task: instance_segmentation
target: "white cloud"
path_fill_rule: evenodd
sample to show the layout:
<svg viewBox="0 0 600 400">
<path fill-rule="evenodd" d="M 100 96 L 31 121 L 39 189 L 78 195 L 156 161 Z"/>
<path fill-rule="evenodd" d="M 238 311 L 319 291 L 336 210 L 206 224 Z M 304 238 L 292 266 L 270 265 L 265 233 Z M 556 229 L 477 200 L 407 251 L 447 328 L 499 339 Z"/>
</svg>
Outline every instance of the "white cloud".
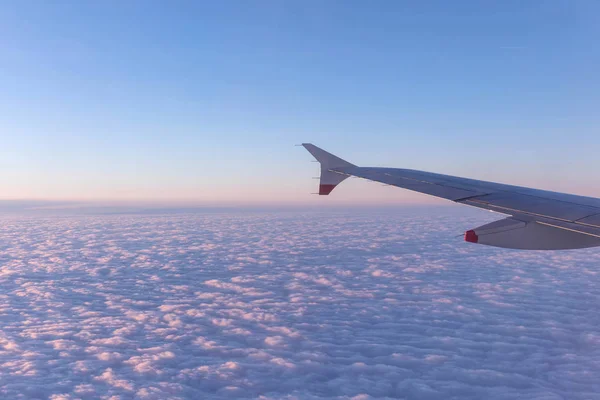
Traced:
<svg viewBox="0 0 600 400">
<path fill-rule="evenodd" d="M 403 398 L 412 399 L 593 399 L 600 390 L 600 319 L 596 309 L 600 299 L 600 253 L 594 249 L 569 252 L 518 252 L 465 244 L 454 236 L 462 231 L 480 225 L 492 216 L 465 209 L 433 209 L 381 211 L 214 213 L 181 215 L 95 216 L 15 219 L 1 227 L 0 303 L 0 398 L 103 399 L 194 399 L 198 398 L 339 399 Z"/>
</svg>

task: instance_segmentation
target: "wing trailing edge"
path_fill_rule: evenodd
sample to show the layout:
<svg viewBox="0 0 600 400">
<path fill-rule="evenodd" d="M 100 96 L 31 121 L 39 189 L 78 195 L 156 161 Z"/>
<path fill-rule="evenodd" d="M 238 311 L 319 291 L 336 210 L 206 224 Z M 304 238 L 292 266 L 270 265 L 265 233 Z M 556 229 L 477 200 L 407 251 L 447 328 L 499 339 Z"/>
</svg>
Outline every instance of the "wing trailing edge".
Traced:
<svg viewBox="0 0 600 400">
<path fill-rule="evenodd" d="M 497 247 L 524 250 L 558 250 L 575 249 L 600 246 L 600 237 L 594 236 L 570 229 L 546 224 L 539 221 L 524 221 L 510 217 L 493 222 L 465 232 L 465 241 Z"/>
</svg>

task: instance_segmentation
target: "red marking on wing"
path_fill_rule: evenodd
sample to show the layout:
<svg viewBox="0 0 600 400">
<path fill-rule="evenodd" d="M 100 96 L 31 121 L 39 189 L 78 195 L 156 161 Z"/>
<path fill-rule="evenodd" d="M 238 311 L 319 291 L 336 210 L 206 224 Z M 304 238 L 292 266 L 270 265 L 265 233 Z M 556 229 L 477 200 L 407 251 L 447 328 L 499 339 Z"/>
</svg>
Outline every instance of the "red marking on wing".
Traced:
<svg viewBox="0 0 600 400">
<path fill-rule="evenodd" d="M 464 239 L 467 242 L 474 243 L 478 243 L 478 237 L 474 230 L 470 230 L 465 232 Z"/>
<path fill-rule="evenodd" d="M 331 192 L 336 186 L 337 185 L 329 184 L 320 184 L 319 189 L 319 195 L 329 195 Z"/>
</svg>

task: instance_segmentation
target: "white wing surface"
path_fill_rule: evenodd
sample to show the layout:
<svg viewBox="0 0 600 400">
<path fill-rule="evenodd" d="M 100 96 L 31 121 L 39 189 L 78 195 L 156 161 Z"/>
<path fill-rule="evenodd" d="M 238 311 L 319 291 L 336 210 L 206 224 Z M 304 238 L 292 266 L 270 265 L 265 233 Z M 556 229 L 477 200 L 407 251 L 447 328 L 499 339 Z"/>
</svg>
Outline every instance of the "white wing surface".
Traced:
<svg viewBox="0 0 600 400">
<path fill-rule="evenodd" d="M 349 176 L 354 176 L 391 185 L 442 198 L 459 203 L 490 210 L 510 216 L 511 217 L 470 230 L 465 233 L 465 241 L 507 248 L 539 250 L 571 249 L 600 246 L 600 199 L 541 190 L 407 169 L 364 167 L 356 166 L 309 143 L 302 144 L 321 163 L 321 178 L 319 195 L 328 195 L 340 183 Z"/>
</svg>

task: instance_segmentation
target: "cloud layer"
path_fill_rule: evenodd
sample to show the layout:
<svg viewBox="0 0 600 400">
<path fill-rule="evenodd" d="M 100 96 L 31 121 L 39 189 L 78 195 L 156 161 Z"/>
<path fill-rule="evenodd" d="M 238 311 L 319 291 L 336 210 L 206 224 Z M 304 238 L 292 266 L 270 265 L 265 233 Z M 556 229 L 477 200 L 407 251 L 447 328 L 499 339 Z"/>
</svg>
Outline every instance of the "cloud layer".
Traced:
<svg viewBox="0 0 600 400">
<path fill-rule="evenodd" d="M 392 398 L 421 399 L 600 399 L 600 275 L 600 252 L 594 249 L 568 252 L 528 252 L 504 250 L 463 243 L 456 234 L 497 218 L 490 214 L 458 208 L 370 211 L 362 210 L 187 214 L 4 218 L 0 234 L 0 398 L 96 399 L 179 399 L 224 398 L 304 399 L 338 398 L 349 399 Z"/>
</svg>

